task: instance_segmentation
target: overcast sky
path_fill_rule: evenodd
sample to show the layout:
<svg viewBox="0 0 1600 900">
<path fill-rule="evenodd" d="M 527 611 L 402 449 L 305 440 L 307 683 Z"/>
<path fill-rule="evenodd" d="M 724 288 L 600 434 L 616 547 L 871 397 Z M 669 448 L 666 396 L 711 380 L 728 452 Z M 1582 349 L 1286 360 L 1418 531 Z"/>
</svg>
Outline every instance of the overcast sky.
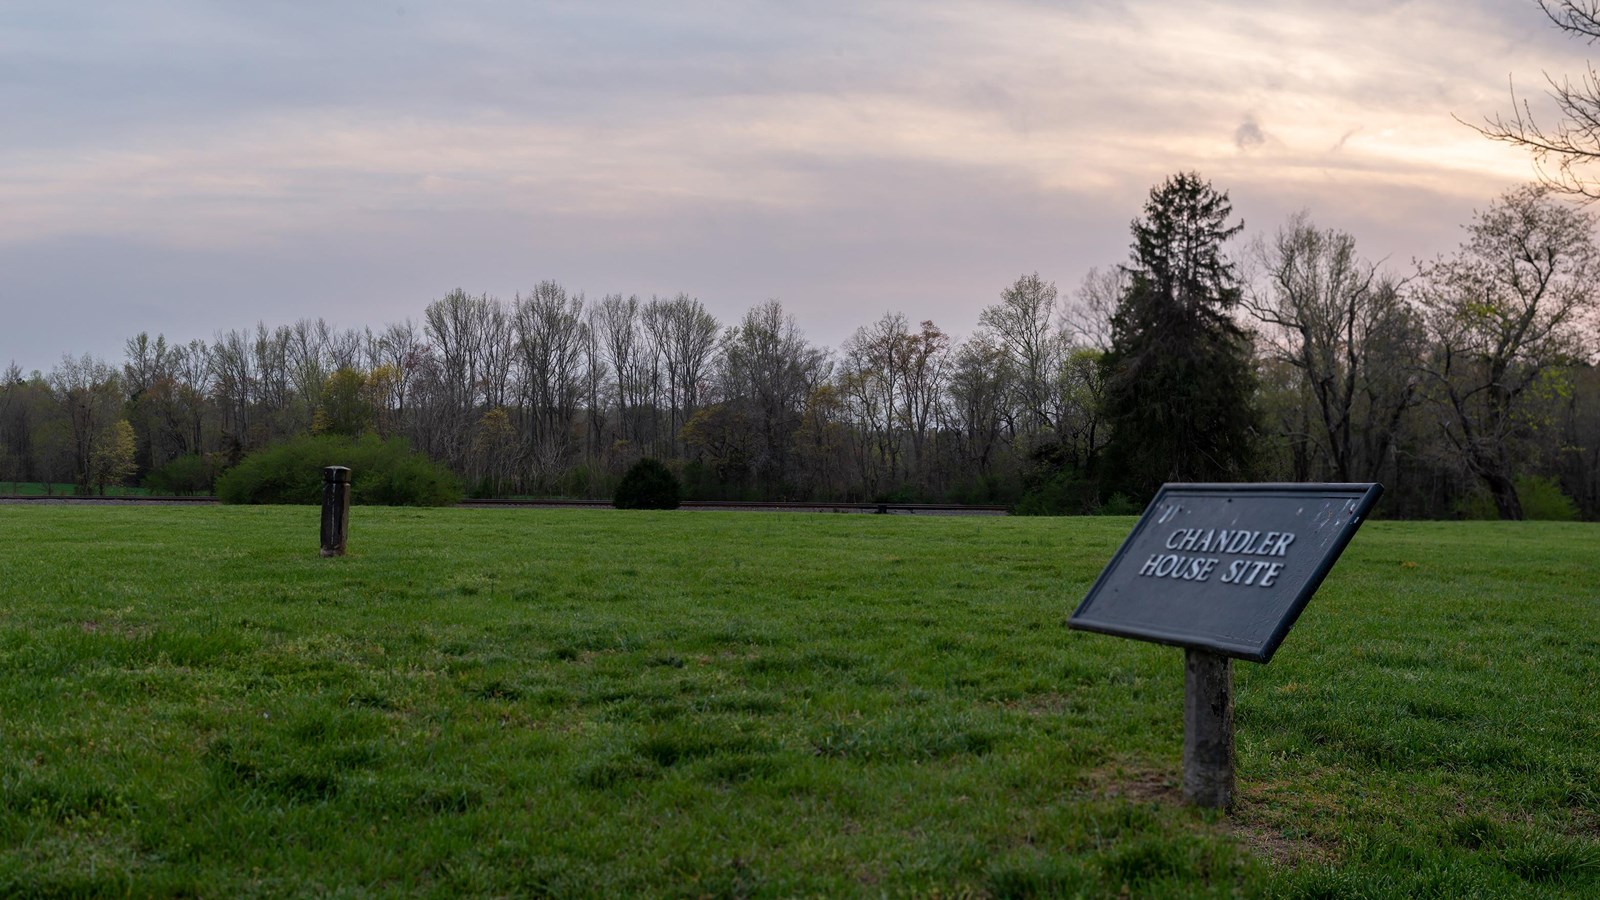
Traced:
<svg viewBox="0 0 1600 900">
<path fill-rule="evenodd" d="M 1456 121 L 1509 111 L 1508 78 L 1537 97 L 1543 72 L 1579 74 L 1587 48 L 1550 28 L 1531 0 L 1064 2 L 937 0 L 358 2 L 223 0 L 12 0 L 0 7 L 0 360 L 47 371 L 67 352 L 121 362 L 123 341 L 141 330 L 183 342 L 225 329 L 321 317 L 342 328 L 419 318 L 426 304 L 456 287 L 509 299 L 547 278 L 587 294 L 696 295 L 725 323 L 767 298 L 779 298 L 813 340 L 830 346 L 889 310 L 963 334 L 1016 276 L 1035 271 L 1071 293 L 1089 269 L 1126 260 L 1130 225 L 1152 186 L 1176 171 L 1194 169 L 1229 194 L 1250 235 L 1273 230 L 1295 209 L 1355 234 L 1363 251 L 1400 269 L 1455 246 L 1472 211 L 1533 175 L 1527 155 L 1489 142 Z"/>
</svg>

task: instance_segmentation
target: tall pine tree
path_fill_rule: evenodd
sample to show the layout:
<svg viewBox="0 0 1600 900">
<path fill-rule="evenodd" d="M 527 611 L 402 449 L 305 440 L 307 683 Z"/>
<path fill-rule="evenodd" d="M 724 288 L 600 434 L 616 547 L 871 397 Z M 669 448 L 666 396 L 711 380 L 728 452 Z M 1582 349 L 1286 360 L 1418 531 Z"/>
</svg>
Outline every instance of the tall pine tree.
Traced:
<svg viewBox="0 0 1600 900">
<path fill-rule="evenodd" d="M 1129 283 L 1112 320 L 1112 346 L 1103 359 L 1106 378 L 1106 416 L 1114 431 L 1106 450 L 1107 474 L 1113 487 L 1146 499 L 1164 481 L 1229 481 L 1249 479 L 1255 470 L 1258 415 L 1252 403 L 1254 384 L 1249 337 L 1229 315 L 1242 296 L 1233 265 L 1223 256 L 1222 245 L 1242 230 L 1242 223 L 1230 225 L 1231 203 L 1196 173 L 1179 173 L 1152 190 L 1142 218 L 1134 221 Z"/>
</svg>

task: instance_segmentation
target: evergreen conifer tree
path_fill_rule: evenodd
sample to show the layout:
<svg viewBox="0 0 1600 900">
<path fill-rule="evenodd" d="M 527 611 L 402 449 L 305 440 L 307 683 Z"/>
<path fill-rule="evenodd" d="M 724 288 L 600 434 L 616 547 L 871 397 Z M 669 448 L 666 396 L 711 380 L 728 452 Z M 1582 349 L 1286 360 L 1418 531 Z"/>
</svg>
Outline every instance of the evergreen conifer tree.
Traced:
<svg viewBox="0 0 1600 900">
<path fill-rule="evenodd" d="M 1219 193 L 1196 173 L 1179 173 L 1152 190 L 1142 218 L 1132 222 L 1133 242 L 1127 289 L 1112 319 L 1112 346 L 1103 359 L 1106 377 L 1106 416 L 1114 431 L 1106 450 L 1107 472 L 1112 487 L 1146 499 L 1163 482 L 1231 481 L 1249 479 L 1255 468 L 1258 415 L 1253 405 L 1254 378 L 1249 337 L 1229 315 L 1242 296 L 1233 265 L 1223 256 L 1222 245 L 1242 230 L 1242 223 L 1228 224 L 1232 209 L 1226 193 Z"/>
</svg>

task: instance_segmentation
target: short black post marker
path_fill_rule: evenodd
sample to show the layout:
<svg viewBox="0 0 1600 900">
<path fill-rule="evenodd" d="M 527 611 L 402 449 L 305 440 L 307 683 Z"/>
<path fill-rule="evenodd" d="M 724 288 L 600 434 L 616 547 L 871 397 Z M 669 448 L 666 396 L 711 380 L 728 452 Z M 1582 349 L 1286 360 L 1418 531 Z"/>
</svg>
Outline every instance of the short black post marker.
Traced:
<svg viewBox="0 0 1600 900">
<path fill-rule="evenodd" d="M 350 500 L 350 468 L 342 466 L 324 467 L 324 480 L 321 521 L 321 557 L 341 556 L 345 555 L 348 532 Z"/>
</svg>

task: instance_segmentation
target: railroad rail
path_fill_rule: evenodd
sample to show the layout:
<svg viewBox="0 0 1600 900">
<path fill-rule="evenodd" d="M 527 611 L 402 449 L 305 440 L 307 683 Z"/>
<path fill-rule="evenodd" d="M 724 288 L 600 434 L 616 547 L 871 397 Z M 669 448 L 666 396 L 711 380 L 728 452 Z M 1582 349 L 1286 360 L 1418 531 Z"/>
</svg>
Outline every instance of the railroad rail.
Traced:
<svg viewBox="0 0 1600 900">
<path fill-rule="evenodd" d="M 998 505 L 934 504 L 884 502 L 846 502 L 824 503 L 780 501 L 683 501 L 681 508 L 687 510 L 728 510 L 861 513 L 913 515 L 963 515 L 994 516 L 1007 514 L 1007 507 Z M 208 496 L 140 496 L 0 495 L 0 503 L 111 505 L 196 505 L 217 504 L 217 498 Z M 456 505 L 462 508 L 585 508 L 612 509 L 613 503 L 603 500 L 535 499 L 468 499 Z"/>
</svg>

